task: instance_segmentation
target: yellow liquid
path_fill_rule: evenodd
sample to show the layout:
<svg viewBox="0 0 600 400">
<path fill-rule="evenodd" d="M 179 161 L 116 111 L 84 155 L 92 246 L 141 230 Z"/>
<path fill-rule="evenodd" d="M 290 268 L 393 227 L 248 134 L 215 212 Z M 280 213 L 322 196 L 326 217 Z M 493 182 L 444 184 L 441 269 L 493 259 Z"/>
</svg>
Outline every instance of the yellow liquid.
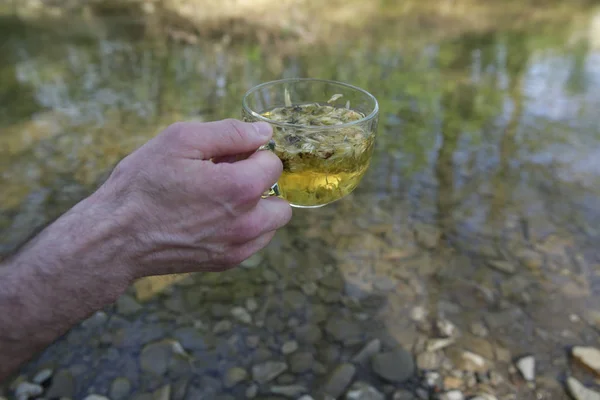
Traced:
<svg viewBox="0 0 600 400">
<path fill-rule="evenodd" d="M 293 205 L 303 207 L 319 207 L 340 199 L 353 191 L 358 185 L 364 174 L 368 168 L 368 160 L 367 163 L 346 172 L 331 173 L 323 172 L 316 170 L 305 170 L 297 172 L 283 172 L 278 182 L 281 195 L 289 202 Z"/>
</svg>

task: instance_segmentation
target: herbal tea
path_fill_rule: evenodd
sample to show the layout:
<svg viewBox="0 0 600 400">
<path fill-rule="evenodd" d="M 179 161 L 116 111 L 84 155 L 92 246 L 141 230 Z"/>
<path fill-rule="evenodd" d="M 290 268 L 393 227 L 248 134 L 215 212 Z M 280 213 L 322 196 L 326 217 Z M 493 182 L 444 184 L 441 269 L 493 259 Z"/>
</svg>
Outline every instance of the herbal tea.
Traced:
<svg viewBox="0 0 600 400">
<path fill-rule="evenodd" d="M 278 181 L 278 187 L 281 195 L 293 205 L 304 207 L 316 207 L 328 204 L 345 196 L 356 188 L 369 166 L 375 135 L 363 126 L 358 125 L 342 126 L 337 130 L 334 125 L 340 125 L 365 118 L 363 114 L 350 108 L 350 104 L 340 107 L 332 104 L 342 95 L 335 95 L 326 103 L 292 104 L 286 91 L 286 106 L 272 109 L 260 114 L 269 120 L 295 125 L 299 127 L 283 127 L 274 125 L 273 141 L 275 145 L 273 150 L 283 163 L 283 172 Z M 322 125 L 324 129 L 314 129 Z"/>
</svg>

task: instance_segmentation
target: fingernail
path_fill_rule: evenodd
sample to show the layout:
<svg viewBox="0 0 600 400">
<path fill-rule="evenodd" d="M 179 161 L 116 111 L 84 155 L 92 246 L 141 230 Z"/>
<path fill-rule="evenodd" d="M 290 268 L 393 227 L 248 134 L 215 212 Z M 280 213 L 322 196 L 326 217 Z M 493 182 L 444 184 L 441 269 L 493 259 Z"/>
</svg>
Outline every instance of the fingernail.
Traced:
<svg viewBox="0 0 600 400">
<path fill-rule="evenodd" d="M 272 135 L 272 129 L 271 125 L 265 122 L 256 122 L 252 123 L 253 126 L 259 135 L 269 137 Z"/>
</svg>

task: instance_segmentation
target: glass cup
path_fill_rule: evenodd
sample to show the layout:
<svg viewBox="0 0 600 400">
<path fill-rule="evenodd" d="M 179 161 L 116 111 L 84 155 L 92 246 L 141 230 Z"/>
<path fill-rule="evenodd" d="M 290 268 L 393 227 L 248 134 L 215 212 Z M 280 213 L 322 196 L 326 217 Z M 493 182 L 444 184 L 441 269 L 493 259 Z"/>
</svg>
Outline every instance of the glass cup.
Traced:
<svg viewBox="0 0 600 400">
<path fill-rule="evenodd" d="M 283 162 L 283 173 L 268 194 L 282 197 L 294 207 L 303 208 L 315 208 L 324 206 L 347 196 L 358 186 L 369 166 L 372 157 L 379 116 L 378 102 L 375 97 L 363 89 L 344 83 L 320 79 L 294 78 L 263 83 L 251 89 L 244 95 L 242 103 L 242 119 L 247 122 L 265 121 L 273 126 L 273 138 L 268 146 L 263 146 L 261 150 L 268 149 L 274 152 Z"/>
</svg>

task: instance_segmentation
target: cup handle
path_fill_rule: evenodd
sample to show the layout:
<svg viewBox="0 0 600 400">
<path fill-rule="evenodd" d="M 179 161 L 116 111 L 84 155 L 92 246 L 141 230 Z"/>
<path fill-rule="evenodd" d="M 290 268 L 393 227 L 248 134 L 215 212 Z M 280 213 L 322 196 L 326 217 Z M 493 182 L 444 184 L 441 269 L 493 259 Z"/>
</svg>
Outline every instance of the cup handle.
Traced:
<svg viewBox="0 0 600 400">
<path fill-rule="evenodd" d="M 280 192 L 278 185 L 278 183 L 275 183 L 269 190 L 265 191 L 261 197 L 263 198 L 274 197 L 281 197 Z M 257 151 L 265 150 L 272 151 L 273 151 L 275 147 L 275 143 L 272 139 L 269 142 L 259 147 Z"/>
</svg>

